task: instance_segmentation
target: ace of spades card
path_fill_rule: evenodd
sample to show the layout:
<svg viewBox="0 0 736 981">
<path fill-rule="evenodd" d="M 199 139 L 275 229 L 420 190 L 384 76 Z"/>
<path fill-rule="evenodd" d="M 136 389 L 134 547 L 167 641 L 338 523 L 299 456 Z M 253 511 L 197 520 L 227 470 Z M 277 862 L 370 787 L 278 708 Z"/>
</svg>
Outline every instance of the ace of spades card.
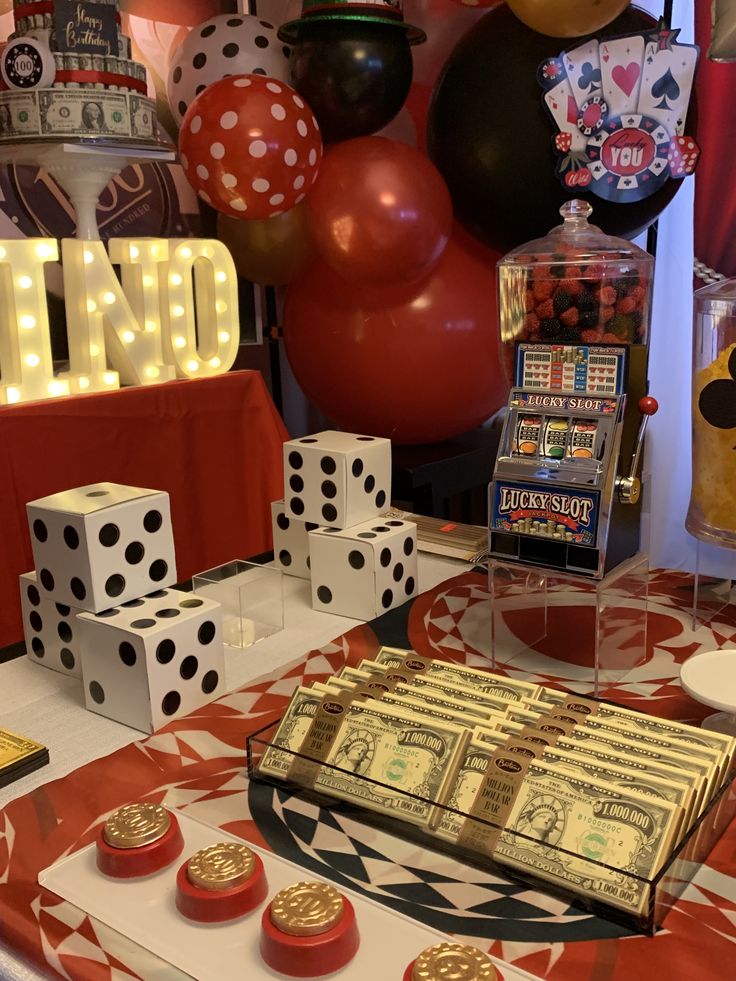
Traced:
<svg viewBox="0 0 736 981">
<path fill-rule="evenodd" d="M 645 48 L 641 86 L 637 110 L 662 123 L 671 134 L 683 135 L 699 50 L 697 46 L 674 43 L 660 50 L 657 41 L 648 41 Z"/>
</svg>

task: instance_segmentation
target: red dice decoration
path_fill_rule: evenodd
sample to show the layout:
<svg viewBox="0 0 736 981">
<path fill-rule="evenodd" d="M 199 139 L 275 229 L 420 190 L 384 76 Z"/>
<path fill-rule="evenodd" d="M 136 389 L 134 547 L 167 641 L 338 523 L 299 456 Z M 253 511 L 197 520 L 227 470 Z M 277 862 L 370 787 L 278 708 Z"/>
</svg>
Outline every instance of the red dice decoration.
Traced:
<svg viewBox="0 0 736 981">
<path fill-rule="evenodd" d="M 676 178 L 681 178 L 693 173 L 695 169 L 700 153 L 700 149 L 694 139 L 688 136 L 674 136 L 671 141 L 668 156 L 669 165 L 672 176 Z"/>
<path fill-rule="evenodd" d="M 312 112 L 296 91 L 283 82 L 261 75 L 250 74 L 227 77 L 209 86 L 191 103 L 182 123 L 179 140 L 181 161 L 188 179 L 200 197 L 217 210 L 230 216 L 248 220 L 261 220 L 281 214 L 300 203 L 314 184 L 322 157 L 322 141 L 318 125 Z"/>
</svg>

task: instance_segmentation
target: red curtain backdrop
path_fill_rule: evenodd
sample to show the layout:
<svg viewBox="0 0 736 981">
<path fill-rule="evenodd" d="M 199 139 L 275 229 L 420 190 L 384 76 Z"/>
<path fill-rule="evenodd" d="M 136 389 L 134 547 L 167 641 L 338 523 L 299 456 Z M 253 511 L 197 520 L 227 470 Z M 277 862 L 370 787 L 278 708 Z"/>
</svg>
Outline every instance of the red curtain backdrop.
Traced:
<svg viewBox="0 0 736 981">
<path fill-rule="evenodd" d="M 26 502 L 66 489 L 106 481 L 167 491 L 170 496 L 179 581 L 235 558 L 246 558 L 271 548 L 270 502 L 283 496 L 282 442 L 289 438 L 259 373 L 247 370 L 204 380 L 177 382 L 0 408 L 0 604 L 0 647 L 22 639 L 18 576 L 34 568 L 25 510 Z"/>
<path fill-rule="evenodd" d="M 695 0 L 696 38 L 701 54 L 696 80 L 698 104 L 698 137 L 701 153 L 696 172 L 695 201 L 695 256 L 708 266 L 729 277 L 736 276 L 736 171 L 733 166 L 736 155 L 736 110 L 733 105 L 736 92 L 736 63 L 721 64 L 710 61 L 706 58 L 711 32 L 711 5 L 709 0 Z"/>
</svg>

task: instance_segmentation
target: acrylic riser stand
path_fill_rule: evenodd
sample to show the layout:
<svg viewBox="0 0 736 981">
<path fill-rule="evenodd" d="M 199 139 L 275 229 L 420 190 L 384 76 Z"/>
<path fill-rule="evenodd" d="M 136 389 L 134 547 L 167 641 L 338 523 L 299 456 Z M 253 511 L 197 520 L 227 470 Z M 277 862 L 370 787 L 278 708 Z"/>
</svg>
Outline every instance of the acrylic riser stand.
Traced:
<svg viewBox="0 0 736 981">
<path fill-rule="evenodd" d="M 224 643 L 230 647 L 245 648 L 283 629 L 284 625 L 284 600 L 283 573 L 278 567 L 240 560 L 233 560 L 223 565 L 195 575 L 192 580 L 194 592 L 219 602 L 222 606 Z"/>
<path fill-rule="evenodd" d="M 493 559 L 489 560 L 489 589 L 491 602 L 492 664 L 534 675 L 556 676 L 561 684 L 574 688 L 581 683 L 596 696 L 606 687 L 617 682 L 631 669 L 644 662 L 646 656 L 649 565 L 647 555 L 639 553 L 621 564 L 599 581 L 538 567 Z M 567 676 L 560 678 L 562 663 Z"/>
<path fill-rule="evenodd" d="M 722 579 L 705 575 L 701 572 L 702 558 L 700 541 L 696 539 L 696 561 L 694 579 L 692 616 L 692 628 L 696 629 L 702 624 L 708 624 L 720 614 L 729 605 L 736 604 L 736 586 L 734 578 L 728 578 Z M 736 553 L 733 553 L 733 574 L 736 578 Z"/>
</svg>

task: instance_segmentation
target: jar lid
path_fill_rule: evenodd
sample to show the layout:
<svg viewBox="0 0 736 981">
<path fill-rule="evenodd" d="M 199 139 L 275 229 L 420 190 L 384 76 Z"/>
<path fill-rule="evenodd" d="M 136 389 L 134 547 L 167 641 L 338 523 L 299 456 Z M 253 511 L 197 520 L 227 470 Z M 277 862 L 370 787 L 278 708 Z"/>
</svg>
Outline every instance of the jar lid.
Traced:
<svg viewBox="0 0 736 981">
<path fill-rule="evenodd" d="M 573 256 L 581 262 L 593 260 L 601 262 L 609 261 L 619 263 L 623 261 L 652 264 L 654 260 L 650 254 L 627 240 L 607 235 L 598 227 L 589 223 L 593 208 L 586 200 L 572 199 L 565 202 L 558 211 L 564 219 L 562 224 L 554 227 L 546 236 L 523 244 L 505 255 L 498 265 L 525 265 L 531 262 L 557 264 Z"/>
</svg>

